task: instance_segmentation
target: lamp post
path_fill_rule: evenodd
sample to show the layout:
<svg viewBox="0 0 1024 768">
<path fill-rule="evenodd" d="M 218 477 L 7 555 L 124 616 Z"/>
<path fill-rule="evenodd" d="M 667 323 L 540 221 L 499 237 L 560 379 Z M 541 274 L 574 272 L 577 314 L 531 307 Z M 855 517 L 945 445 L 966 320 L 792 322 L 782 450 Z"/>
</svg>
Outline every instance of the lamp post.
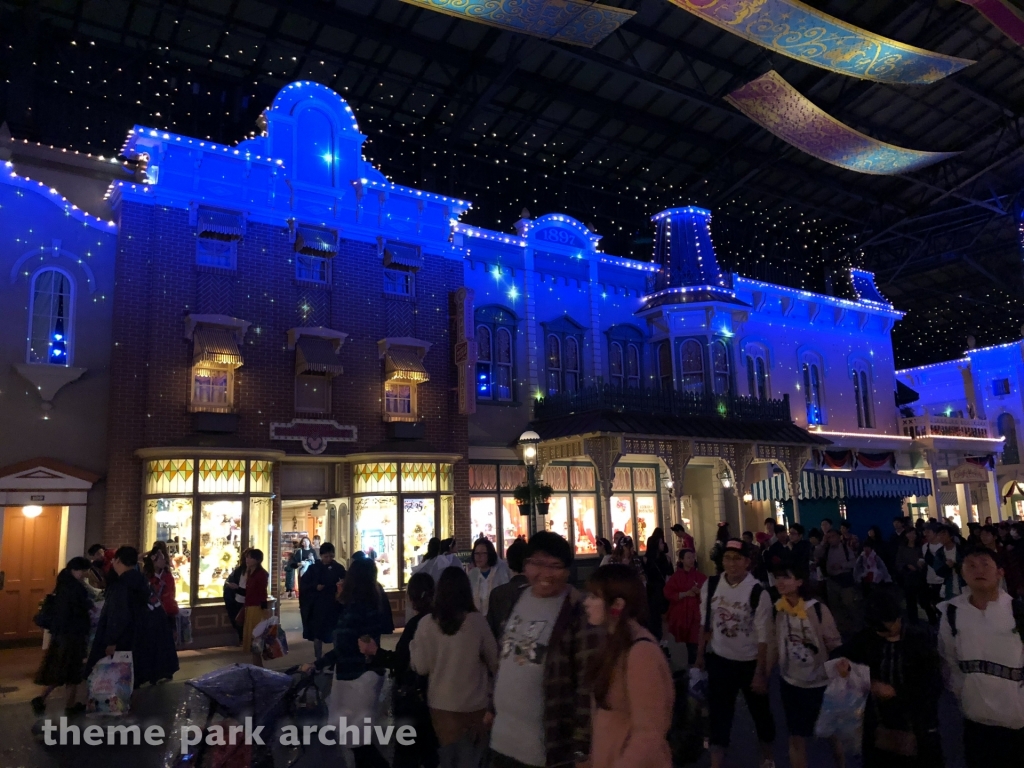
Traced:
<svg viewBox="0 0 1024 768">
<path fill-rule="evenodd" d="M 530 493 L 530 501 L 529 505 L 530 515 L 530 536 L 536 531 L 536 500 L 535 496 L 536 478 L 536 470 L 538 454 L 537 447 L 540 441 L 540 435 L 530 429 L 521 434 L 518 442 L 521 452 L 522 458 L 527 470 L 527 482 Z"/>
</svg>

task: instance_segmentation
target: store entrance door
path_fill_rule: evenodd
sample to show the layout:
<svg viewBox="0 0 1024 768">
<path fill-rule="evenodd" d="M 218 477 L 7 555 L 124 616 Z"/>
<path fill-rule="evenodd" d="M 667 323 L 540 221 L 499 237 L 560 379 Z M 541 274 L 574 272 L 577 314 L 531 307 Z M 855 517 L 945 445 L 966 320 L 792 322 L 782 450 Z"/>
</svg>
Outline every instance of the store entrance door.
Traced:
<svg viewBox="0 0 1024 768">
<path fill-rule="evenodd" d="M 9 507 L 5 508 L 0 557 L 0 571 L 4 583 L 0 587 L 0 640 L 17 640 L 41 637 L 43 631 L 32 622 L 42 599 L 54 589 L 58 566 L 61 520 L 61 507 L 47 506 L 35 517 L 26 516 L 23 507 Z"/>
</svg>

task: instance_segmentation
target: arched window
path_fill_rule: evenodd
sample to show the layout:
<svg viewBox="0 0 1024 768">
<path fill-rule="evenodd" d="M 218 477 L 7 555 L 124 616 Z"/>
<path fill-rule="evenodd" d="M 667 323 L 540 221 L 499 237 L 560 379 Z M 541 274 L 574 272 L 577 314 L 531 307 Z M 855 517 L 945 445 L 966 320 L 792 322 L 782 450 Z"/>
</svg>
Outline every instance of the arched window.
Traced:
<svg viewBox="0 0 1024 768">
<path fill-rule="evenodd" d="M 808 425 L 818 425 L 826 423 L 823 403 L 822 380 L 822 369 L 820 361 L 816 356 L 808 355 L 803 358 L 802 366 L 803 382 Z"/>
<path fill-rule="evenodd" d="M 672 364 L 671 342 L 665 341 L 658 346 L 658 360 L 659 378 L 660 386 L 662 391 L 670 391 L 674 388 Z"/>
<path fill-rule="evenodd" d="M 858 424 L 859 428 L 869 428 L 873 427 L 872 408 L 872 394 L 866 364 L 860 363 L 854 366 L 852 374 Z"/>
<path fill-rule="evenodd" d="M 763 344 L 745 344 L 745 358 L 748 392 L 750 396 L 760 399 L 770 399 L 768 367 L 768 353 Z"/>
<path fill-rule="evenodd" d="M 1014 417 L 1008 413 L 1002 413 L 997 420 L 997 429 L 999 436 L 1004 437 L 1003 451 L 1001 460 L 1003 464 L 1011 465 L 1020 463 L 1017 435 Z"/>
<path fill-rule="evenodd" d="M 31 299 L 28 362 L 70 366 L 73 305 L 73 285 L 69 275 L 57 269 L 44 269 L 34 274 L 31 285 Z"/>
<path fill-rule="evenodd" d="M 631 388 L 640 388 L 641 384 L 641 375 L 640 350 L 638 345 L 633 343 L 628 343 L 626 353 L 626 378 L 627 386 Z"/>
<path fill-rule="evenodd" d="M 682 391 L 691 394 L 704 395 L 705 389 L 703 345 L 699 342 L 691 339 L 683 344 L 681 354 Z"/>
<path fill-rule="evenodd" d="M 476 324 L 477 358 L 475 387 L 478 401 L 512 401 L 514 397 L 514 347 L 515 317 L 506 309 L 496 306 L 478 308 L 475 314 Z"/>
<path fill-rule="evenodd" d="M 619 342 L 613 341 L 610 345 L 609 372 L 610 378 L 612 385 L 620 388 L 625 386 L 623 345 Z"/>
<path fill-rule="evenodd" d="M 579 343 L 575 337 L 568 335 L 565 340 L 564 377 L 564 387 L 566 392 L 576 392 L 579 388 L 580 366 Z"/>
<path fill-rule="evenodd" d="M 717 340 L 712 343 L 712 358 L 714 378 L 714 390 L 716 394 L 724 395 L 730 393 L 730 365 L 728 348 L 725 341 Z"/>
<path fill-rule="evenodd" d="M 333 125 L 328 115 L 318 109 L 306 109 L 300 113 L 297 123 L 298 148 L 296 167 L 296 175 L 298 180 L 305 183 L 326 186 L 334 186 L 334 167 L 337 162 Z"/>
<path fill-rule="evenodd" d="M 547 377 L 547 395 L 555 395 L 562 391 L 561 381 L 562 365 L 561 346 L 559 338 L 554 334 L 549 334 L 547 338 L 546 345 Z"/>
</svg>

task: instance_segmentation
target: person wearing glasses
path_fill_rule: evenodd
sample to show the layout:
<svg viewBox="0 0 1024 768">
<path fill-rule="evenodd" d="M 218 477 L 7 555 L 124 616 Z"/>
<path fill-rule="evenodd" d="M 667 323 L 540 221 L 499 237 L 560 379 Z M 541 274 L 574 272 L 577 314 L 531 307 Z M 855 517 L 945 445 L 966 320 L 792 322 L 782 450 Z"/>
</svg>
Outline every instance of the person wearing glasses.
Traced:
<svg viewBox="0 0 1024 768">
<path fill-rule="evenodd" d="M 499 666 L 494 689 L 490 763 L 493 768 L 551 768 L 587 763 L 590 751 L 591 719 L 587 666 L 605 631 L 589 624 L 581 595 L 567 583 L 573 556 L 571 544 L 556 533 L 541 530 L 530 538 L 524 555 L 527 584 L 522 586 L 504 627 L 499 647 Z"/>
</svg>

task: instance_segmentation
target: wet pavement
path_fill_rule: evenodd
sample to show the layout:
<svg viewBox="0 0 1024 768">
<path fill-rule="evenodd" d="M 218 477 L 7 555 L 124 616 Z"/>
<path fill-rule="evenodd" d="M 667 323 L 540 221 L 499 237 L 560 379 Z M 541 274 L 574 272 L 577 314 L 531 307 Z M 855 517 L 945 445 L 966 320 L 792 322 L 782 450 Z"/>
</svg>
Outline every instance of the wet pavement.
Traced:
<svg viewBox="0 0 1024 768">
<path fill-rule="evenodd" d="M 121 718 L 80 717 L 72 721 L 83 727 L 90 725 L 138 725 L 144 734 L 146 726 L 159 725 L 169 737 L 165 746 L 44 746 L 38 729 L 41 719 L 34 716 L 28 702 L 40 690 L 30 683 L 42 652 L 37 649 L 0 650 L 0 768 L 166 768 L 169 748 L 179 746 L 179 733 L 172 733 L 176 715 L 190 692 L 184 681 L 225 666 L 248 661 L 238 648 L 221 648 L 181 653 L 181 670 L 172 682 L 137 690 L 132 714 Z M 740 697 L 728 764 L 734 768 L 758 768 L 758 751 L 752 723 Z M 310 768 L 323 765 L 340 766 L 347 761 L 343 750 L 313 744 L 303 755 L 296 750 L 277 750 L 274 761 L 277 768 Z M 266 663 L 269 669 L 281 670 L 313 659 L 312 644 L 301 640 L 296 606 L 284 603 L 281 619 L 290 640 L 291 651 L 287 657 Z M 959 716 L 951 698 L 945 697 L 939 706 L 947 768 L 963 768 Z M 779 733 L 774 752 L 778 768 L 789 768 L 778 685 L 772 684 L 772 701 Z M 809 765 L 813 768 L 831 768 L 835 765 L 826 743 L 813 739 L 809 745 Z M 46 716 L 56 724 L 63 713 L 63 691 L 53 692 Z M 861 768 L 860 757 L 848 758 L 848 768 Z M 394 647 L 398 634 L 381 641 L 385 647 Z M 706 753 L 694 768 L 704 768 L 710 763 Z M 323 678 L 322 686 L 329 686 L 329 677 Z"/>
</svg>

